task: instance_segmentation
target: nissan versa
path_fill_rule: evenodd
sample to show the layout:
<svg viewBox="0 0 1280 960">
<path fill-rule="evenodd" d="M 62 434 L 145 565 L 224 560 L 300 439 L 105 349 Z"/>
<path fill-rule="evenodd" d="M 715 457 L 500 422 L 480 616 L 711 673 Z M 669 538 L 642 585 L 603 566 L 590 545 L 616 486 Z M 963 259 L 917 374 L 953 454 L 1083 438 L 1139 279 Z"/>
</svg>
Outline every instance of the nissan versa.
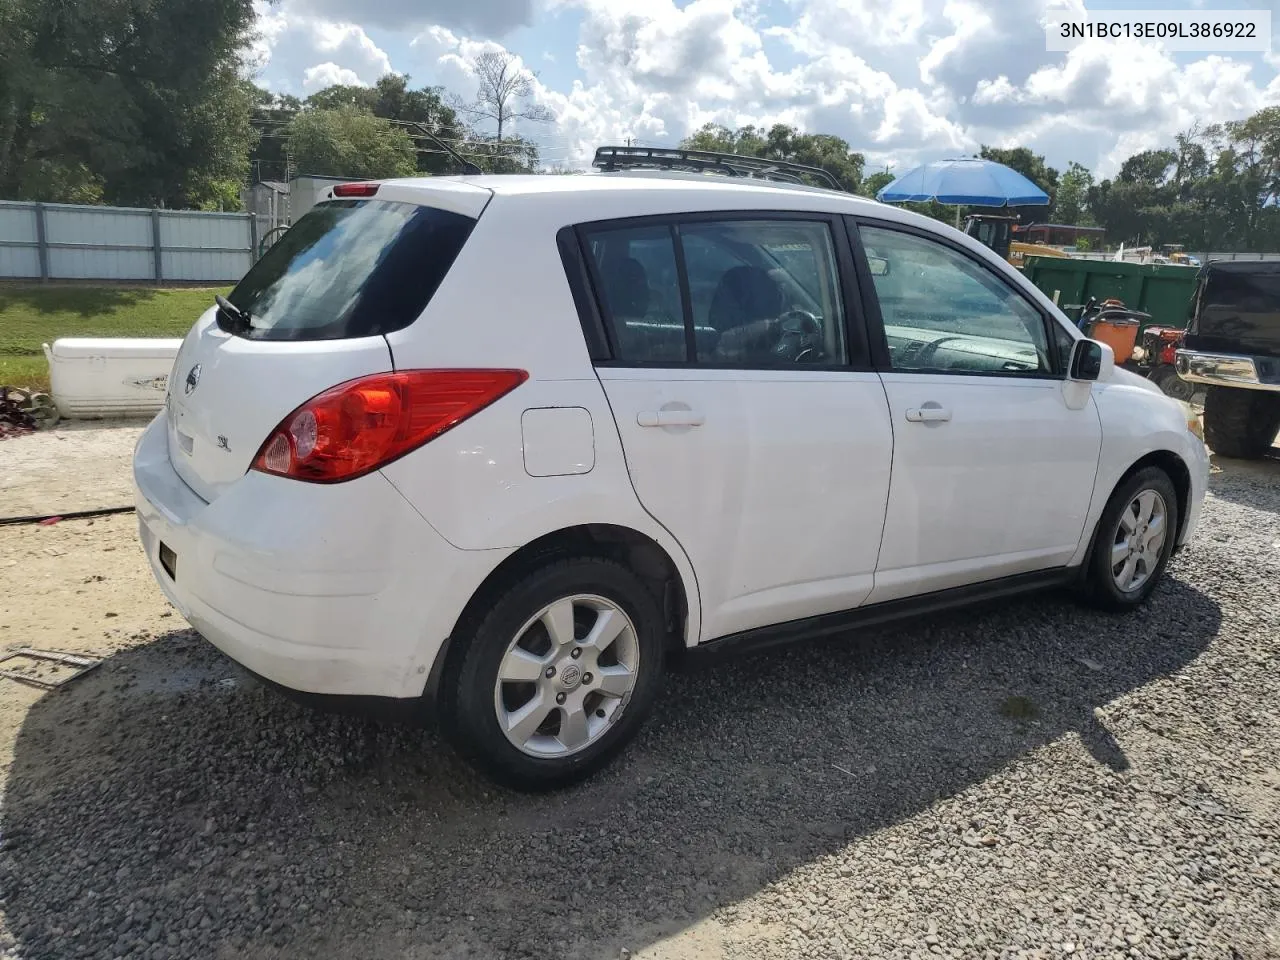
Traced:
<svg viewBox="0 0 1280 960">
<path fill-rule="evenodd" d="M 1178 404 L 1116 364 L 1108 346 L 1088 340 L 1022 275 L 976 242 L 933 220 L 839 192 L 745 177 L 636 170 L 578 176 L 461 176 L 340 185 L 289 229 L 184 339 L 161 413 L 140 438 L 133 463 L 142 541 L 160 588 L 207 640 L 261 677 L 300 692 L 431 703 L 459 747 L 493 777 L 522 789 L 565 785 L 600 767 L 633 737 L 656 701 L 666 654 L 682 647 L 739 647 L 855 628 L 860 623 L 1044 586 L 1074 584 L 1091 602 L 1120 611 L 1142 605 L 1196 525 L 1209 474 L 1205 448 Z"/>
</svg>

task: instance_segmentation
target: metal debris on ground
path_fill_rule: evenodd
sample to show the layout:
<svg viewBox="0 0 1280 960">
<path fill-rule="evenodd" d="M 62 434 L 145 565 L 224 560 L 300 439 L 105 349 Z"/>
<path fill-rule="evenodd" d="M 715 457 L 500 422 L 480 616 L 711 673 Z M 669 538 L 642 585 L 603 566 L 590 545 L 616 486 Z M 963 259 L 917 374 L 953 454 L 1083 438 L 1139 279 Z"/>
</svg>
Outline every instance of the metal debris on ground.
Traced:
<svg viewBox="0 0 1280 960">
<path fill-rule="evenodd" d="M 3 385 L 0 389 L 0 440 L 32 432 L 36 429 L 36 420 L 30 411 L 33 395 L 28 391 Z"/>
<path fill-rule="evenodd" d="M 49 689 L 59 687 L 82 676 L 102 664 L 102 659 L 87 656 L 56 651 L 41 650 L 32 648 L 21 648 L 0 657 L 0 665 L 16 659 L 25 659 L 54 664 L 55 676 L 39 676 L 30 665 L 25 669 L 0 669 L 0 677 Z M 66 672 L 60 672 L 66 668 L 73 668 Z"/>
</svg>

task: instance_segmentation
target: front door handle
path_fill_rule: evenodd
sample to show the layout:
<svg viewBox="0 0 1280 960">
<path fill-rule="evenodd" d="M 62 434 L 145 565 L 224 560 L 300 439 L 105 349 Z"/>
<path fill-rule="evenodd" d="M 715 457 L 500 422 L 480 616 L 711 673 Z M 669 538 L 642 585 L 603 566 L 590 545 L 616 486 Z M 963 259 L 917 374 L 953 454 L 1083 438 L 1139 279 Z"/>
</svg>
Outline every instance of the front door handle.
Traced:
<svg viewBox="0 0 1280 960">
<path fill-rule="evenodd" d="M 910 422 L 946 422 L 952 419 L 952 410 L 936 405 L 926 405 L 919 408 L 907 408 L 906 413 L 906 419 Z"/>
<path fill-rule="evenodd" d="M 701 426 L 705 421 L 704 415 L 695 411 L 684 409 L 670 409 L 655 411 L 644 411 L 637 414 L 637 424 L 642 427 L 674 427 L 679 426 L 690 427 Z"/>
</svg>

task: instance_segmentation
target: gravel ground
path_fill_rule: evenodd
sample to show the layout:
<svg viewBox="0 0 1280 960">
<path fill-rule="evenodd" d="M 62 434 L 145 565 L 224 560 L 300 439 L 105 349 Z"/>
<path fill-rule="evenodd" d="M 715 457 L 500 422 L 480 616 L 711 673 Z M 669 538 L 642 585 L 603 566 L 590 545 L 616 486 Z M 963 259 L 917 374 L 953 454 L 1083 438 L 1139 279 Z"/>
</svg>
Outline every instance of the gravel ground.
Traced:
<svg viewBox="0 0 1280 960">
<path fill-rule="evenodd" d="M 590 783 L 555 796 L 527 797 L 496 790 L 461 766 L 432 733 L 313 713 L 254 683 L 167 612 L 133 545 L 132 517 L 0 530 L 0 564 L 22 574 L 0 642 L 109 652 L 102 669 L 44 696 L 0 680 L 7 761 L 0 825 L 0 956 L 15 958 L 552 958 L 1121 957 L 1280 958 L 1280 460 L 1254 465 L 1226 464 L 1214 477 L 1201 531 L 1146 610 L 1129 617 L 1102 616 L 1052 595 L 709 666 L 687 666 L 670 678 L 654 719 L 623 759 Z"/>
</svg>

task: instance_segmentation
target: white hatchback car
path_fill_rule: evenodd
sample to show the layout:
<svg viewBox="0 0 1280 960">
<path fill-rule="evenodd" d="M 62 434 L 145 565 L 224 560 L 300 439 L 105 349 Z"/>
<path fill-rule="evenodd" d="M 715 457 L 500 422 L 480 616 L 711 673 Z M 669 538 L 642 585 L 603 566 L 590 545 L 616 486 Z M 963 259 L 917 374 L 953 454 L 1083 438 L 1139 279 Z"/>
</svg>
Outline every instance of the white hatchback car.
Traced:
<svg viewBox="0 0 1280 960">
<path fill-rule="evenodd" d="M 527 789 L 567 784 L 599 767 L 634 735 L 656 700 L 665 656 L 674 649 L 736 647 L 829 633 L 910 613 L 1052 585 L 1077 584 L 1096 602 L 1118 610 L 1142 604 L 1196 524 L 1208 480 L 1208 456 L 1177 403 L 1115 364 L 1109 347 L 1083 338 L 1044 294 L 986 248 L 936 221 L 834 191 L 707 175 L 621 172 L 576 176 L 475 176 L 343 185 L 298 221 L 188 334 L 174 366 L 164 410 L 139 440 L 134 466 L 142 543 L 164 594 L 209 641 L 259 676 L 296 691 L 434 704 L 459 746 L 496 779 Z"/>
</svg>

